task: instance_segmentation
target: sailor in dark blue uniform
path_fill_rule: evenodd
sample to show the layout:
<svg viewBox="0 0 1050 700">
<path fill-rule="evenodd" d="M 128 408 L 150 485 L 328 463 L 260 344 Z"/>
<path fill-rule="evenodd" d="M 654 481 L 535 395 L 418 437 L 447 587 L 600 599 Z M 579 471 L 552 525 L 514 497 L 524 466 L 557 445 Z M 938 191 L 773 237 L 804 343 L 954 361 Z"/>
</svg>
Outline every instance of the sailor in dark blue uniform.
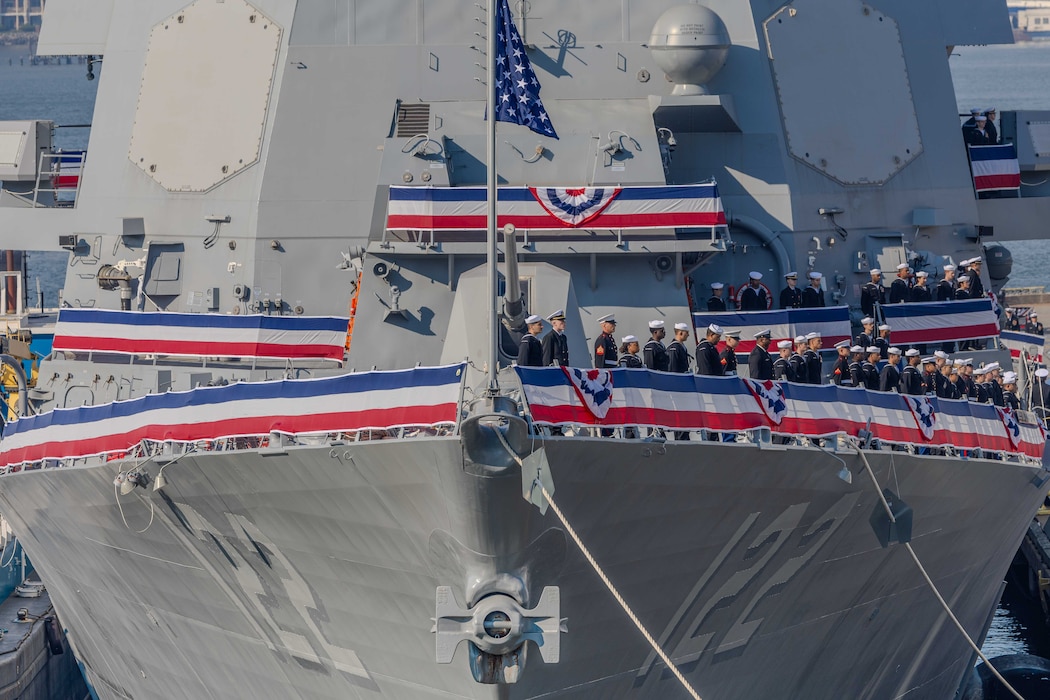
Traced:
<svg viewBox="0 0 1050 700">
<path fill-rule="evenodd" d="M 897 366 L 902 354 L 901 349 L 892 346 L 889 351 L 888 363 L 885 365 L 880 373 L 879 382 L 879 391 L 886 392 L 894 392 L 899 391 L 900 376 L 900 372 Z"/>
<path fill-rule="evenodd" d="M 1020 409 L 1020 402 L 1016 394 L 1017 386 L 1017 374 L 1011 371 L 1003 374 L 1002 387 L 1005 407 L 1016 411 Z"/>
<path fill-rule="evenodd" d="M 993 362 L 985 367 L 988 386 L 987 388 L 990 399 L 993 404 L 1000 407 L 1005 407 L 1005 404 L 1002 387 L 999 381 L 1000 367 L 999 362 Z"/>
<path fill-rule="evenodd" d="M 807 366 L 807 375 L 808 383 L 813 384 L 823 384 L 822 360 L 820 354 L 820 350 L 822 346 L 822 341 L 821 334 L 817 332 L 812 332 L 806 335 L 807 347 L 803 355 Z"/>
<path fill-rule="evenodd" d="M 897 268 L 897 278 L 892 282 L 889 293 L 888 303 L 892 304 L 901 303 L 907 301 L 910 295 L 909 274 L 909 267 L 907 263 L 901 263 Z"/>
<path fill-rule="evenodd" d="M 745 311 L 752 311 L 759 310 L 764 311 L 769 308 L 767 296 L 764 288 L 759 285 L 762 278 L 762 273 L 755 271 L 749 272 L 749 285 L 743 291 L 741 295 L 740 310 Z"/>
<path fill-rule="evenodd" d="M 915 283 L 909 293 L 908 301 L 915 303 L 929 302 L 933 300 L 932 293 L 927 284 L 928 273 L 922 270 L 915 272 Z"/>
<path fill-rule="evenodd" d="M 903 394 L 919 396 L 925 394 L 923 381 L 919 367 L 921 360 L 919 351 L 913 348 L 906 351 L 907 364 L 901 372 L 899 383 L 899 391 Z"/>
<path fill-rule="evenodd" d="M 874 268 L 869 271 L 871 278 L 861 289 L 861 298 L 860 305 L 862 313 L 868 316 L 875 316 L 875 304 L 884 304 L 886 297 L 886 291 L 881 282 L 881 269 Z"/>
<path fill-rule="evenodd" d="M 808 274 L 810 285 L 802 291 L 802 308 L 821 308 L 825 307 L 825 296 L 824 291 L 821 287 L 822 273 L 813 271 Z"/>
<path fill-rule="evenodd" d="M 865 381 L 865 376 L 863 370 L 863 363 L 865 356 L 865 346 L 855 345 L 850 347 L 850 361 L 848 365 L 848 369 L 853 387 L 858 387 L 863 388 L 866 386 Z"/>
<path fill-rule="evenodd" d="M 990 396 L 988 392 L 987 381 L 986 382 L 987 374 L 986 369 L 982 367 L 974 370 L 972 375 L 974 383 L 975 396 L 969 397 L 976 402 L 985 404 L 990 402 Z"/>
<path fill-rule="evenodd" d="M 717 347 L 723 330 L 720 326 L 712 324 L 707 327 L 704 340 L 699 343 L 696 348 L 697 374 L 708 376 L 723 376 L 723 369 Z"/>
<path fill-rule="evenodd" d="M 707 310 L 710 312 L 723 312 L 727 310 L 726 300 L 722 297 L 724 286 L 722 282 L 714 282 L 710 284 L 712 294 L 707 301 Z"/>
<path fill-rule="evenodd" d="M 888 359 L 888 350 L 891 345 L 890 341 L 891 327 L 887 324 L 883 324 L 878 327 L 879 334 L 878 338 L 874 338 L 871 344 L 879 348 L 881 359 Z"/>
<path fill-rule="evenodd" d="M 797 288 L 797 282 L 798 276 L 797 272 L 793 271 L 785 274 L 786 287 L 780 291 L 780 309 L 802 308 L 802 290 Z"/>
<path fill-rule="evenodd" d="M 955 282 L 956 267 L 951 264 L 943 265 L 944 277 L 938 283 L 936 289 L 936 301 L 949 301 L 955 299 L 955 290 L 956 280 Z"/>
<path fill-rule="evenodd" d="M 648 326 L 650 330 L 651 337 L 644 347 L 643 352 L 643 364 L 651 370 L 668 371 L 669 363 L 669 359 L 666 348 L 661 341 L 666 336 L 664 320 L 654 320 L 649 322 Z"/>
<path fill-rule="evenodd" d="M 868 390 L 877 391 L 879 388 L 879 372 L 877 367 L 880 357 L 879 349 L 875 346 L 870 346 L 866 349 L 867 357 L 862 364 L 862 371 L 864 379 L 864 385 Z"/>
<path fill-rule="evenodd" d="M 755 334 L 756 344 L 749 355 L 749 377 L 761 381 L 773 379 L 773 362 L 768 349 L 771 342 L 771 329 L 765 329 Z"/>
<path fill-rule="evenodd" d="M 543 367 L 543 357 L 542 344 L 538 337 L 543 328 L 543 319 L 537 315 L 532 315 L 526 318 L 527 333 L 523 335 L 519 347 L 517 365 L 525 367 Z"/>
<path fill-rule="evenodd" d="M 788 359 L 792 353 L 793 343 L 789 340 L 778 341 L 778 346 L 779 357 L 774 361 L 773 368 L 773 380 L 794 381 L 794 372 Z"/>
<path fill-rule="evenodd" d="M 643 364 L 638 354 L 640 350 L 639 342 L 636 336 L 632 335 L 627 335 L 622 338 L 622 343 L 619 355 L 618 366 L 625 368 L 642 368 Z"/>
<path fill-rule="evenodd" d="M 797 336 L 794 340 L 795 349 L 789 358 L 789 362 L 793 371 L 793 377 L 792 381 L 799 383 L 809 383 L 808 378 L 808 366 L 803 354 L 808 348 L 808 342 L 805 336 Z"/>
<path fill-rule="evenodd" d="M 690 335 L 690 328 L 688 324 L 684 323 L 676 323 L 674 327 L 675 331 L 674 340 L 667 346 L 668 360 L 668 371 L 676 373 L 690 373 L 691 363 L 691 356 L 685 345 Z M 715 343 L 719 342 L 716 337 Z"/>
<path fill-rule="evenodd" d="M 614 314 L 607 314 L 597 319 L 603 331 L 594 342 L 594 365 L 595 369 L 612 368 L 618 366 L 618 349 L 613 335 L 617 324 Z"/>
<path fill-rule="evenodd" d="M 560 309 L 547 316 L 547 320 L 551 323 L 552 329 L 543 339 L 542 343 L 543 349 L 543 366 L 569 366 L 568 347 L 567 338 L 564 333 L 565 325 L 565 315 L 564 310 Z"/>
<path fill-rule="evenodd" d="M 856 336 L 854 344 L 866 347 L 873 344 L 877 334 L 875 330 L 875 322 L 873 317 L 869 316 L 865 316 L 861 320 L 863 331 Z"/>
</svg>

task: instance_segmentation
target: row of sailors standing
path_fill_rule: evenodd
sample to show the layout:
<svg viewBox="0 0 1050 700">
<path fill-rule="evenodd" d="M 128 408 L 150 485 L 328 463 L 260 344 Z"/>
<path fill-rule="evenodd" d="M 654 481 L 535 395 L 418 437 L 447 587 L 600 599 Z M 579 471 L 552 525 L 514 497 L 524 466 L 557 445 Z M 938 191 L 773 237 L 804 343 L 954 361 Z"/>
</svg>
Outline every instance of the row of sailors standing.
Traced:
<svg viewBox="0 0 1050 700">
<path fill-rule="evenodd" d="M 986 109 L 974 107 L 971 111 L 971 117 L 961 126 L 966 145 L 994 145 L 999 143 L 999 135 L 994 122 L 996 114 L 995 108 Z"/>
<path fill-rule="evenodd" d="M 821 285 L 823 274 L 816 271 L 808 272 L 809 284 L 804 290 L 797 287 L 798 273 L 793 271 L 784 275 L 787 285 L 781 292 L 779 301 L 781 309 L 796 308 L 821 308 L 826 306 L 825 293 Z M 748 286 L 743 289 L 740 296 L 739 311 L 766 311 L 770 306 L 766 291 L 761 282 L 763 275 L 757 271 L 750 271 Z M 728 310 L 727 302 L 723 297 L 724 283 L 715 282 L 710 285 L 712 294 L 707 303 L 707 311 L 712 312 L 720 312 Z"/>
<path fill-rule="evenodd" d="M 935 290 L 928 286 L 928 273 L 922 270 L 913 273 L 909 265 L 905 262 L 897 266 L 897 275 L 888 290 L 882 284 L 882 271 L 876 268 L 870 270 L 871 280 L 861 288 L 861 312 L 868 316 L 875 316 L 875 304 L 963 300 L 973 298 L 980 298 L 984 296 L 984 289 L 980 277 L 982 262 L 980 256 L 960 262 L 958 267 L 949 263 L 943 266 L 944 276 L 937 284 Z"/>
</svg>

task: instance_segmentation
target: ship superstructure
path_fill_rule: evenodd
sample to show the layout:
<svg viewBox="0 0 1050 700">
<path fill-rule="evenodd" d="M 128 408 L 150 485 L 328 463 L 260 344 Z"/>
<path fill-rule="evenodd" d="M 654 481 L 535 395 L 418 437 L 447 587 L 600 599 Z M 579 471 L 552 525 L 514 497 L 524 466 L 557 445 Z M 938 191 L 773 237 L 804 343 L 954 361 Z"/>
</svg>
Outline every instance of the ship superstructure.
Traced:
<svg viewBox="0 0 1050 700">
<path fill-rule="evenodd" d="M 674 386 L 639 369 L 614 375 L 610 393 L 569 370 L 511 370 L 526 314 L 565 313 L 570 365 L 590 368 L 598 317 L 615 313 L 620 332 L 644 335 L 650 321 L 689 322 L 715 281 L 739 289 L 750 271 L 762 271 L 774 294 L 787 271 L 822 272 L 829 306 L 842 307 L 842 323 L 859 320 L 860 289 L 873 267 L 930 269 L 975 256 L 1007 257 L 986 239 L 1037 237 L 1050 211 L 1044 187 L 1023 188 L 1020 199 L 977 198 L 947 65 L 954 45 L 1010 42 L 1005 3 L 811 0 L 691 3 L 647 0 L 510 3 L 557 138 L 501 123 L 497 134 L 502 320 L 493 334 L 486 232 L 486 95 L 490 15 L 466 0 L 50 2 L 40 38 L 41 53 L 85 54 L 100 83 L 88 152 L 79 158 L 74 198 L 63 196 L 46 121 L 0 127 L 0 223 L 5 247 L 67 249 L 70 259 L 53 351 L 1 444 L 0 506 L 39 568 L 100 697 L 444 698 L 688 697 L 611 596 L 536 486 L 542 483 L 653 635 L 704 698 L 952 698 L 972 664 L 971 648 L 950 624 L 902 546 L 909 541 L 972 637 L 984 633 L 1010 558 L 1045 490 L 1041 431 L 1021 417 L 932 400 L 758 385 L 736 377 Z M 1025 173 L 1050 168 L 1042 143 L 1046 115 L 1007 113 L 1001 122 Z M 893 528 L 880 516 L 882 488 L 910 507 Z M 994 292 L 1006 281 L 1009 266 L 989 264 L 984 284 Z M 486 365 L 494 334 L 499 373 Z"/>
</svg>

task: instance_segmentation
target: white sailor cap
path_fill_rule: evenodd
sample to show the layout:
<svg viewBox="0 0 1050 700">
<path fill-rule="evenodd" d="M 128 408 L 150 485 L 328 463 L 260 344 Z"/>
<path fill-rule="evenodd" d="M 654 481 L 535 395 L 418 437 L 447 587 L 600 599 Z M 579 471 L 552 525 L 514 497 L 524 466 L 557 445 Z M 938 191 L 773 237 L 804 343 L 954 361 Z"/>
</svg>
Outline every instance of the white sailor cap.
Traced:
<svg viewBox="0 0 1050 700">
<path fill-rule="evenodd" d="M 1038 313 L 1033 311 L 1029 315 L 1030 318 L 1038 318 Z"/>
<path fill-rule="evenodd" d="M 1012 307 L 1007 307 L 1006 306 L 1005 311 L 1009 313 L 1013 313 L 1014 312 L 1014 308 Z"/>
<path fill-rule="evenodd" d="M 982 108 L 972 108 L 970 111 L 971 115 L 975 116 L 984 112 Z"/>
<path fill-rule="evenodd" d="M 882 324 L 878 326 L 878 330 L 881 331 L 888 331 L 892 330 L 890 325 L 886 324 Z"/>
<path fill-rule="evenodd" d="M 865 349 L 861 346 L 859 345 L 855 345 L 850 347 L 850 352 L 853 353 L 863 353 Z"/>
<path fill-rule="evenodd" d="M 845 339 L 835 343 L 833 347 L 837 349 L 842 348 L 850 348 L 850 340 Z"/>
<path fill-rule="evenodd" d="M 983 121 L 987 119 L 986 115 L 982 114 L 978 114 L 975 118 L 976 121 Z"/>
<path fill-rule="evenodd" d="M 947 360 L 951 357 L 949 355 L 946 351 L 938 350 L 933 353 L 935 357 L 940 359 Z"/>
<path fill-rule="evenodd" d="M 808 276 L 812 280 L 814 280 L 821 279 L 823 275 L 819 272 L 815 271 L 811 271 Z"/>
<path fill-rule="evenodd" d="M 1046 368 L 1040 368 L 1035 371 L 1035 376 L 1042 378 L 1046 378 L 1050 373 Z"/>
<path fill-rule="evenodd" d="M 623 344 L 627 344 L 639 341 L 635 335 L 627 335 L 622 337 L 621 341 Z"/>
<path fill-rule="evenodd" d="M 754 338 L 759 339 L 757 338 L 766 337 L 771 338 L 771 329 L 766 328 L 754 334 Z"/>
<path fill-rule="evenodd" d="M 973 375 L 979 377 L 984 375 L 987 371 L 985 368 L 981 367 L 974 369 Z"/>
<path fill-rule="evenodd" d="M 936 359 L 932 356 L 928 356 L 921 359 L 922 364 L 934 364 Z"/>
<path fill-rule="evenodd" d="M 971 366 L 971 368 L 974 364 L 974 359 L 972 358 L 965 358 L 963 363 L 967 366 Z"/>
<path fill-rule="evenodd" d="M 561 320 L 565 320 L 565 313 L 563 309 L 559 309 L 547 316 L 547 321 Z"/>
<path fill-rule="evenodd" d="M 799 335 L 801 336 L 796 336 L 794 339 L 794 343 L 797 344 L 801 343 L 805 343 L 807 339 L 805 335 Z"/>
<path fill-rule="evenodd" d="M 973 259 L 965 259 L 958 264 L 962 267 L 964 267 L 969 265 L 972 263 Z"/>
<path fill-rule="evenodd" d="M 718 289 L 722 289 L 724 288 L 724 284 L 720 282 L 713 282 L 709 287 L 713 290 Z"/>
<path fill-rule="evenodd" d="M 949 371 L 950 375 L 957 375 L 959 370 L 955 367 L 951 367 Z"/>
<path fill-rule="evenodd" d="M 992 371 L 1000 369 L 1000 364 L 997 362 L 993 362 L 986 365 L 985 368 L 986 371 Z"/>
<path fill-rule="evenodd" d="M 881 269 L 877 268 L 873 268 L 869 271 L 872 276 L 879 275 L 883 274 L 882 273 Z"/>
<path fill-rule="evenodd" d="M 943 266 L 943 270 L 947 272 L 956 270 L 956 266 L 952 264 L 947 264 Z"/>
<path fill-rule="evenodd" d="M 864 350 L 869 354 L 878 354 L 882 351 L 876 346 L 869 346 Z"/>
<path fill-rule="evenodd" d="M 608 322 L 609 323 L 616 324 L 615 316 L 614 312 L 600 317 L 596 320 L 600 323 L 604 323 Z"/>
<path fill-rule="evenodd" d="M 734 329 L 730 330 L 726 330 L 722 335 L 728 338 L 740 339 L 741 335 L 741 331 L 738 329 Z"/>
<path fill-rule="evenodd" d="M 1016 383 L 1017 379 L 1017 373 L 1010 371 L 1003 373 L 1003 384 L 1011 384 Z"/>
<path fill-rule="evenodd" d="M 722 335 L 723 331 L 721 327 L 717 325 L 712 323 L 707 327 L 707 331 L 718 335 Z M 689 330 L 687 324 L 675 324 L 675 330 Z M 680 328 L 680 326 L 685 326 L 684 328 Z"/>
<path fill-rule="evenodd" d="M 957 367 L 961 367 L 965 366 L 965 360 L 962 358 L 957 358 L 952 361 L 953 366 Z"/>
<path fill-rule="evenodd" d="M 649 330 L 663 329 L 665 325 L 663 320 L 651 320 L 648 324 Z"/>
<path fill-rule="evenodd" d="M 897 265 L 896 269 L 899 271 L 907 270 L 910 266 L 906 263 L 902 263 L 898 265 Z"/>
<path fill-rule="evenodd" d="M 542 324 L 543 318 L 538 315 L 534 314 L 529 316 L 525 319 L 525 323 L 528 325 L 538 324 Z"/>
<path fill-rule="evenodd" d="M 784 341 L 779 341 L 777 345 L 778 349 L 782 350 L 787 349 L 792 349 L 792 341 L 788 340 L 782 340 Z"/>
<path fill-rule="evenodd" d="M 917 357 L 921 354 L 919 350 L 915 348 L 910 348 L 904 353 L 906 357 Z"/>
<path fill-rule="evenodd" d="M 763 276 L 761 272 L 755 271 L 751 271 L 749 274 L 749 278 L 753 280 L 761 280 Z"/>
<path fill-rule="evenodd" d="M 874 324 L 874 318 L 866 316 L 866 317 L 862 318 L 861 321 L 862 325 L 869 325 Z"/>
<path fill-rule="evenodd" d="M 805 335 L 806 340 L 821 338 L 821 334 L 818 332 L 813 331 L 809 333 Z"/>
<path fill-rule="evenodd" d="M 896 355 L 898 356 L 902 354 L 902 352 L 900 348 L 894 347 L 890 347 L 887 352 L 891 355 Z"/>
<path fill-rule="evenodd" d="M 967 275 L 963 275 L 959 277 L 958 276 L 957 281 L 960 283 L 967 283 L 970 281 L 970 277 Z"/>
<path fill-rule="evenodd" d="M 674 325 L 675 330 L 687 331 L 691 331 L 692 329 L 689 324 L 680 322 Z"/>
<path fill-rule="evenodd" d="M 799 274 L 795 271 L 790 271 L 783 276 L 787 279 L 797 279 L 798 275 Z"/>
<path fill-rule="evenodd" d="M 969 264 L 974 265 L 982 264 L 982 260 L 980 256 L 976 256 L 978 257 L 971 258 L 969 262 Z"/>
<path fill-rule="evenodd" d="M 916 278 L 917 277 L 927 277 L 928 275 L 927 271 L 920 270 L 915 273 Z"/>
</svg>

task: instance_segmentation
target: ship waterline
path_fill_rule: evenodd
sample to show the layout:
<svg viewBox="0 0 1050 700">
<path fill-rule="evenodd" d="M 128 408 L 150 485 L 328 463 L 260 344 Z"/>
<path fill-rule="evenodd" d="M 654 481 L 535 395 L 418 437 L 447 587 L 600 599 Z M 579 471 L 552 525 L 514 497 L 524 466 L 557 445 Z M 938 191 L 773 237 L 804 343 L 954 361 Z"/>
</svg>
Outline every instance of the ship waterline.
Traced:
<svg viewBox="0 0 1050 700">
<path fill-rule="evenodd" d="M 402 698 L 687 697 L 655 657 L 554 518 L 522 500 L 520 474 L 473 475 L 459 437 L 420 438 L 187 456 L 171 465 L 164 490 L 116 496 L 112 478 L 123 464 L 26 472 L 5 477 L 1 503 L 48 577 L 48 588 L 67 621 L 94 687 L 113 697 L 158 698 L 283 697 Z M 972 661 L 971 650 L 934 601 L 913 562 L 899 544 L 882 549 L 868 519 L 881 506 L 856 454 L 840 455 L 857 477 L 851 485 L 838 478 L 841 460 L 816 448 L 792 447 L 772 451 L 752 444 L 669 443 L 557 436 L 544 441 L 559 504 L 593 553 L 702 696 L 718 698 L 843 698 L 951 697 Z M 997 543 L 1017 541 L 1042 497 L 1038 467 L 986 459 L 954 460 L 887 451 L 866 453 L 881 486 L 906 494 L 914 512 L 913 547 L 971 635 L 981 636 L 1013 552 Z M 462 643 L 451 666 L 434 663 L 435 588 L 450 585 L 460 603 L 481 593 L 470 586 L 485 575 L 525 570 L 523 598 L 534 606 L 541 585 L 559 585 L 568 632 L 562 636 L 560 664 L 543 664 L 533 645 L 517 685 L 476 684 L 463 664 L 468 645 Z"/>
</svg>

